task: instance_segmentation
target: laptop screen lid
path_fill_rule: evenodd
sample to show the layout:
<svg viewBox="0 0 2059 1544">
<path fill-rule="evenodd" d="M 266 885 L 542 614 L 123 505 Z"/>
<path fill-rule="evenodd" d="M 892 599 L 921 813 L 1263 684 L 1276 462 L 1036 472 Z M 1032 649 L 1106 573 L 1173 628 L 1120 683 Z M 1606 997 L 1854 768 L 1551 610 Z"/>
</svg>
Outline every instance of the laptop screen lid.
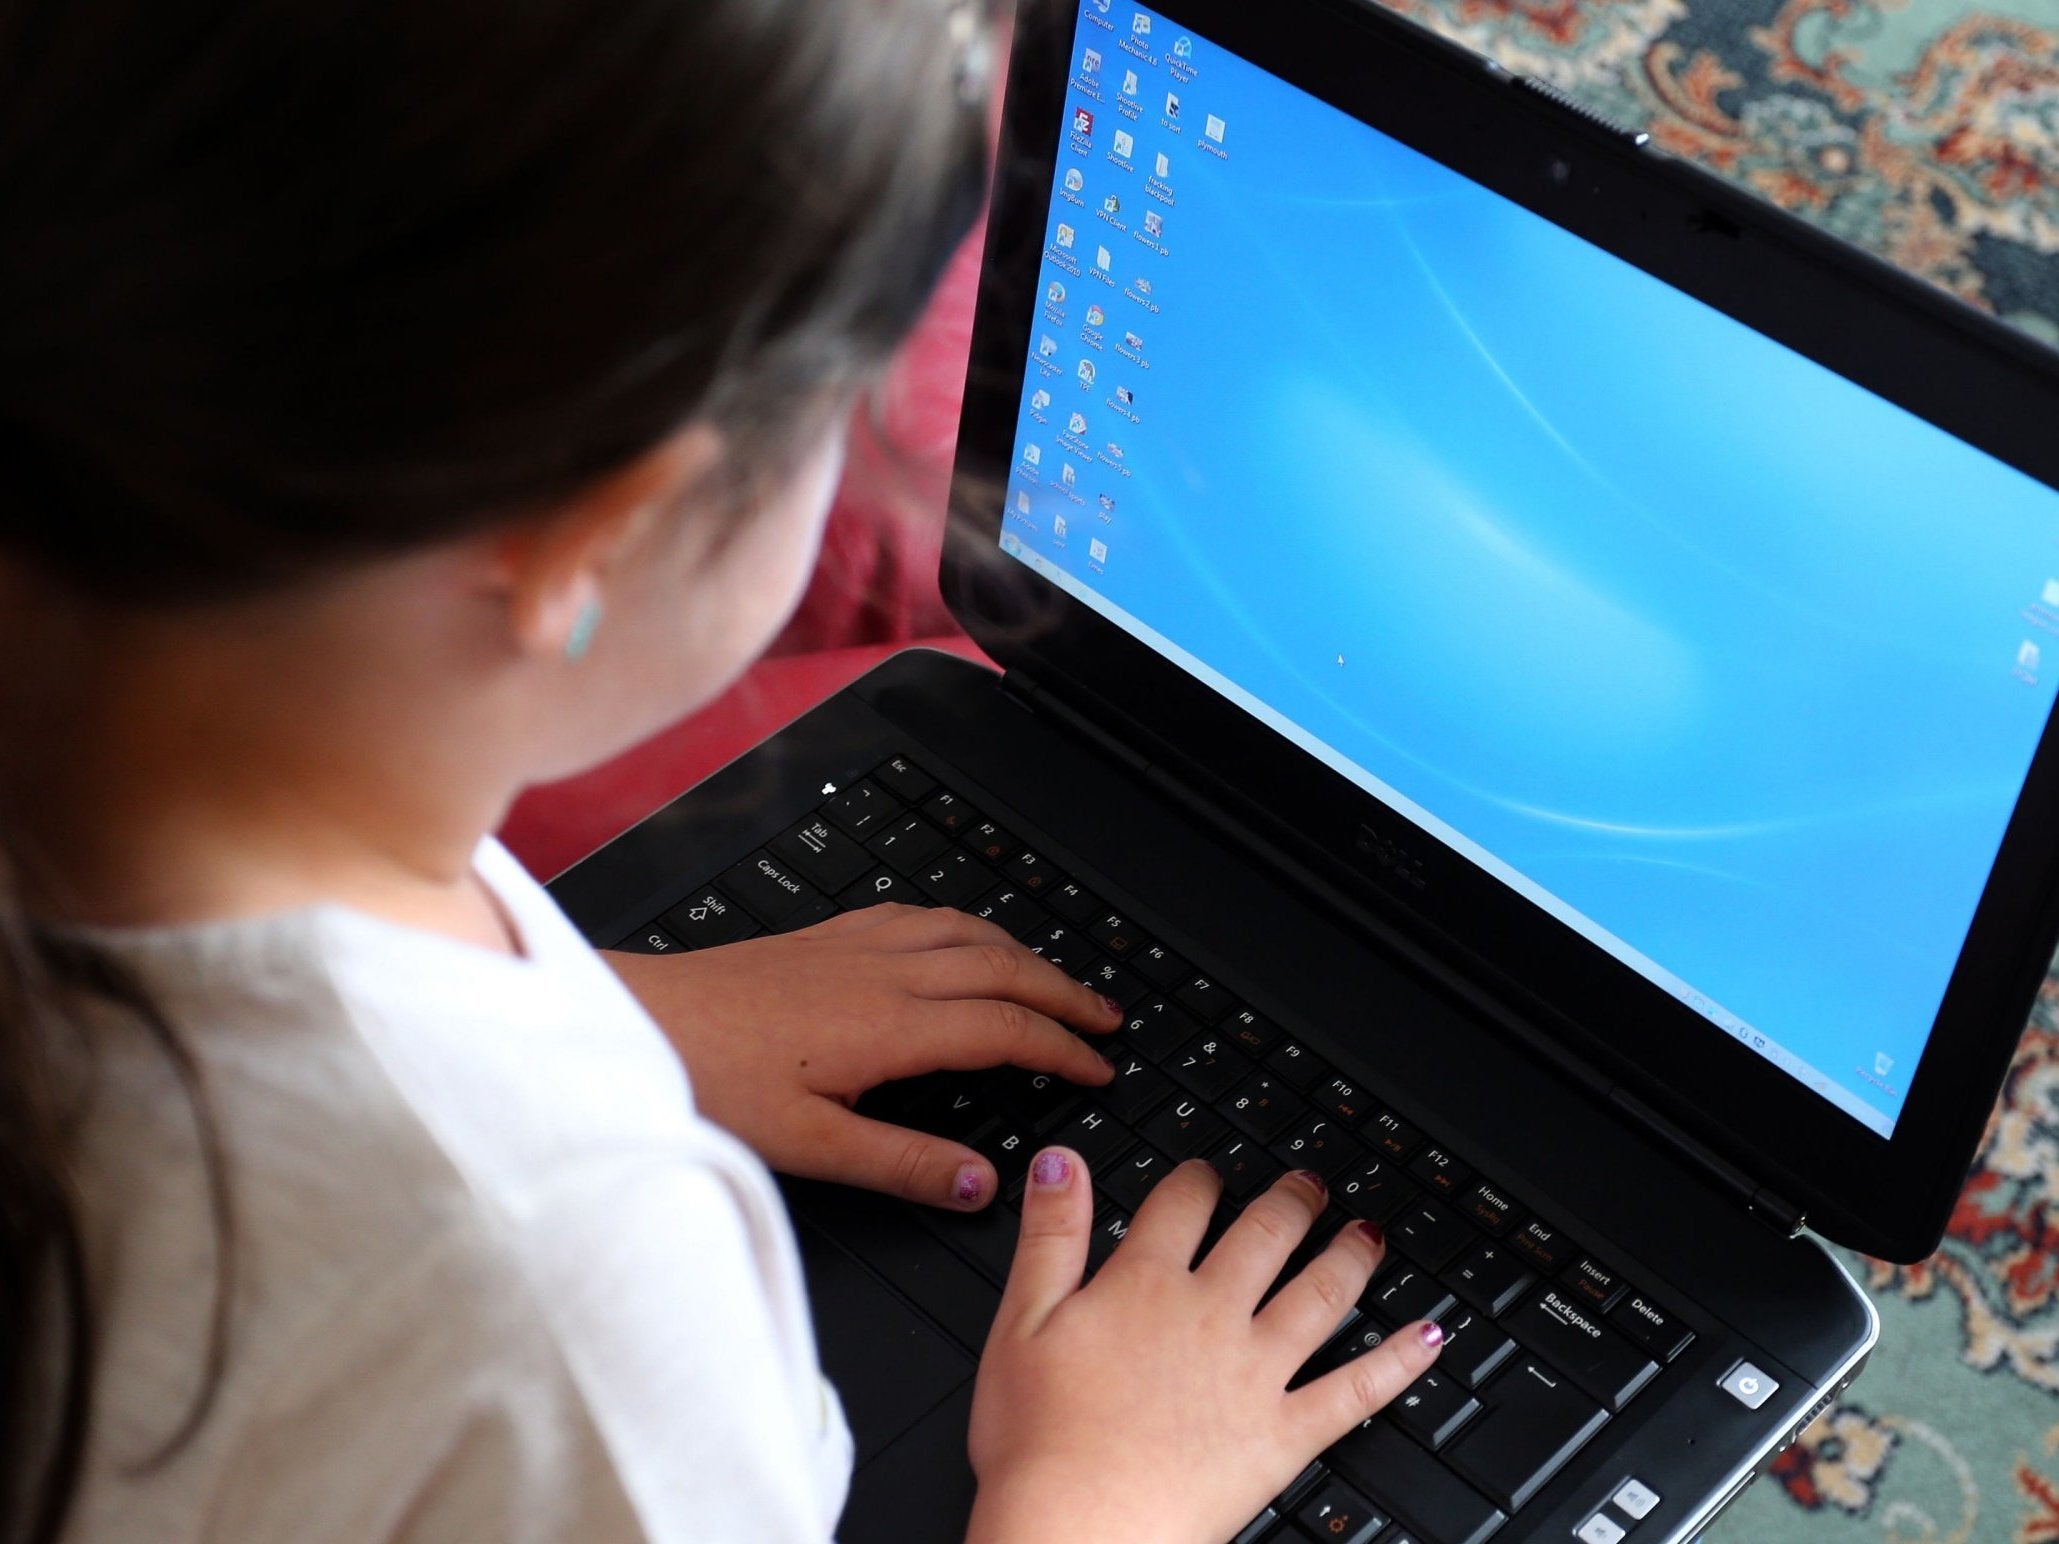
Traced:
<svg viewBox="0 0 2059 1544">
<path fill-rule="evenodd" d="M 1683 168 L 1666 164 L 1390 17 L 1314 0 L 1268 8 L 1082 0 L 1029 7 L 1019 40 L 960 461 L 995 487 L 980 539 L 1000 549 L 947 575 L 962 619 L 998 658 L 1240 799 L 1476 979 L 1488 978 L 1630 1099 L 1675 1122 L 1842 1242 L 1907 1256 L 1935 1242 L 2051 945 L 2052 780 L 2045 751 L 2059 671 L 2059 471 L 2036 426 L 2059 406 L 2052 364 L 2033 345 Z"/>
</svg>

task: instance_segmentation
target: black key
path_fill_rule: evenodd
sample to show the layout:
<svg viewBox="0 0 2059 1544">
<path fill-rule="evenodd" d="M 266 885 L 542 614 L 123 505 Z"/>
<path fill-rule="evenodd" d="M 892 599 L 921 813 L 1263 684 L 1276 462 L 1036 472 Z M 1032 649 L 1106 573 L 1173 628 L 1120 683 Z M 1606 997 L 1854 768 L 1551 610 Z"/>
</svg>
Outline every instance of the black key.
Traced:
<svg viewBox="0 0 2059 1544">
<path fill-rule="evenodd" d="M 1296 1521 L 1315 1538 L 1338 1544 L 1368 1544 L 1391 1520 L 1369 1501 L 1344 1482 L 1333 1477 L 1323 1482 L 1294 1513 Z"/>
<path fill-rule="evenodd" d="M 1190 977 L 1174 991 L 1175 1001 L 1205 1024 L 1212 1024 L 1240 1006 L 1230 994 L 1209 977 L 1197 974 Z"/>
<path fill-rule="evenodd" d="M 1581 1256 L 1562 1273 L 1560 1280 L 1570 1293 L 1597 1311 L 1608 1311 L 1625 1288 L 1621 1273 L 1602 1264 L 1591 1256 Z"/>
<path fill-rule="evenodd" d="M 1026 1170 L 1038 1146 L 1033 1131 L 1005 1116 L 992 1117 L 968 1139 L 968 1143 L 995 1165 L 1001 1189 L 1006 1192 Z M 986 1091 L 992 1098 L 991 1084 Z"/>
<path fill-rule="evenodd" d="M 957 794 L 940 788 L 919 806 L 921 813 L 942 830 L 953 837 L 962 836 L 976 828 L 983 820 L 981 814 Z"/>
<path fill-rule="evenodd" d="M 1054 922 L 1026 936 L 1023 941 L 1031 950 L 1068 972 L 1076 966 L 1083 967 L 1096 956 L 1090 945 L 1069 925 L 1062 922 Z"/>
<path fill-rule="evenodd" d="M 1359 1168 L 1369 1157 L 1367 1150 L 1334 1119 L 1319 1111 L 1306 1111 L 1273 1146 L 1274 1155 L 1290 1166 L 1310 1168 L 1333 1182 L 1347 1171 Z M 1349 1207 L 1355 1215 L 1365 1215 L 1361 1208 Z"/>
<path fill-rule="evenodd" d="M 1269 1506 L 1264 1508 L 1231 1540 L 1229 1544 L 1258 1544 L 1270 1540 L 1277 1544 L 1277 1536 L 1271 1532 L 1279 1520 L 1279 1514 Z"/>
<path fill-rule="evenodd" d="M 917 1118 L 921 1130 L 956 1141 L 969 1141 L 972 1135 L 996 1116 L 989 1085 L 967 1082 L 962 1074 L 945 1073 L 938 1076 L 950 1082 Z"/>
<path fill-rule="evenodd" d="M 1459 1209 L 1484 1229 L 1497 1236 L 1504 1234 L 1519 1214 L 1516 1204 L 1504 1193 L 1487 1181 L 1478 1181 L 1459 1202 Z"/>
<path fill-rule="evenodd" d="M 862 779 L 824 805 L 822 812 L 847 833 L 863 840 L 901 810 L 901 804 L 870 779 Z"/>
<path fill-rule="evenodd" d="M 1193 973 L 1193 967 L 1185 959 L 1158 943 L 1147 943 L 1137 951 L 1131 961 L 1132 966 L 1158 989 L 1167 990 L 1178 985 Z"/>
<path fill-rule="evenodd" d="M 919 817 L 908 816 L 889 821 L 865 842 L 867 851 L 902 875 L 912 876 L 934 860 L 949 844 L 943 833 Z"/>
<path fill-rule="evenodd" d="M 1171 1160 L 1148 1145 L 1139 1145 L 1112 1164 L 1098 1182 L 1099 1193 L 1117 1206 L 1133 1215 L 1159 1180 L 1176 1165 Z"/>
<path fill-rule="evenodd" d="M 1266 1054 L 1265 1063 L 1269 1069 L 1279 1074 L 1293 1087 L 1305 1091 L 1324 1082 L 1334 1074 L 1334 1069 L 1323 1059 L 1293 1039 L 1284 1039 L 1276 1042 Z"/>
<path fill-rule="evenodd" d="M 1087 925 L 1087 934 L 1110 956 L 1119 960 L 1126 960 L 1139 951 L 1147 941 L 1142 931 L 1130 920 L 1119 913 L 1110 911 L 1103 914 Z"/>
<path fill-rule="evenodd" d="M 1096 1100 L 1120 1120 L 1134 1126 L 1178 1091 L 1173 1082 L 1147 1059 L 1130 1050 L 1118 1047 L 1112 1056 L 1116 1067 L 1116 1080 L 1095 1091 Z"/>
<path fill-rule="evenodd" d="M 1370 1312 L 1377 1313 L 1384 1322 L 1396 1328 L 1423 1319 L 1436 1320 L 1456 1302 L 1451 1293 L 1426 1270 L 1407 1262 L 1390 1260 L 1360 1298 L 1360 1306 Z"/>
<path fill-rule="evenodd" d="M 1563 1233 L 1536 1217 L 1532 1217 L 1508 1237 L 1512 1247 L 1525 1254 L 1540 1271 L 1552 1275 L 1571 1257 L 1577 1247 Z"/>
<path fill-rule="evenodd" d="M 1097 1104 L 1089 1103 L 1049 1130 L 1048 1142 L 1069 1147 L 1078 1153 L 1090 1172 L 1098 1175 L 1103 1165 L 1123 1151 L 1134 1140 L 1132 1131 Z"/>
<path fill-rule="evenodd" d="M 1000 864 L 1019 849 L 1015 837 L 990 821 L 982 821 L 963 836 L 963 843 L 974 855 L 991 864 Z"/>
<path fill-rule="evenodd" d="M 1619 1410 L 1657 1373 L 1657 1367 L 1641 1348 L 1598 1321 L 1600 1317 L 1590 1306 L 1557 1287 L 1548 1286 L 1539 1290 L 1504 1321 L 1505 1327 L 1612 1411 Z"/>
<path fill-rule="evenodd" d="M 658 955 L 684 952 L 687 947 L 658 924 L 654 923 L 639 931 L 633 933 L 613 946 L 613 952 Z"/>
<path fill-rule="evenodd" d="M 1043 895 L 1063 882 L 1063 876 L 1042 856 L 1030 850 L 1023 850 L 1012 859 L 1001 865 L 1002 872 L 1031 895 Z"/>
<path fill-rule="evenodd" d="M 754 930 L 753 921 L 743 908 L 736 905 L 722 892 L 713 888 L 702 888 L 658 919 L 665 930 L 691 948 L 702 948 L 737 940 Z"/>
<path fill-rule="evenodd" d="M 1480 1410 L 1480 1404 L 1458 1381 L 1436 1367 L 1424 1373 L 1387 1407 L 1387 1413 L 1400 1427 L 1433 1451 L 1440 1449 Z"/>
<path fill-rule="evenodd" d="M 1507 1520 L 1505 1514 L 1389 1422 L 1376 1417 L 1345 1436 L 1327 1455 L 1331 1467 L 1385 1508 L 1400 1513 L 1403 1523 L 1441 1544 L 1482 1544 Z"/>
<path fill-rule="evenodd" d="M 1182 1097 L 1162 1107 L 1140 1124 L 1140 1131 L 1144 1138 L 1175 1161 L 1202 1155 L 1223 1138 L 1229 1128 L 1222 1118 L 1198 1100 Z"/>
<path fill-rule="evenodd" d="M 1631 1292 L 1620 1301 L 1609 1316 L 1611 1322 L 1660 1362 L 1671 1362 L 1694 1340 L 1694 1332 L 1682 1325 L 1675 1315 L 1639 1293 Z"/>
<path fill-rule="evenodd" d="M 896 756 L 871 773 L 873 780 L 899 800 L 908 804 L 915 804 L 927 796 L 936 787 L 934 779 L 906 758 Z"/>
<path fill-rule="evenodd" d="M 1499 1318 L 1535 1282 L 1536 1276 L 1523 1258 L 1501 1243 L 1489 1242 L 1474 1246 L 1445 1277 L 1453 1289 L 1468 1301 L 1485 1310 L 1490 1317 Z"/>
<path fill-rule="evenodd" d="M 892 1224 L 895 1220 L 861 1235 L 864 1261 L 976 1355 L 983 1345 L 999 1299 L 986 1273 L 960 1259 L 957 1251 L 939 1247 L 920 1231 Z"/>
<path fill-rule="evenodd" d="M 1371 1096 L 1362 1088 L 1344 1077 L 1334 1076 L 1310 1090 L 1312 1101 L 1336 1118 L 1353 1127 L 1366 1118 L 1375 1106 Z"/>
<path fill-rule="evenodd" d="M 1445 1332 L 1445 1341 L 1437 1362 L 1438 1369 L 1449 1373 L 1466 1386 L 1478 1390 L 1514 1350 L 1514 1342 L 1481 1310 L 1460 1303 L 1439 1321 Z"/>
<path fill-rule="evenodd" d="M 1383 1343 L 1390 1331 L 1376 1319 L 1358 1314 L 1355 1309 L 1344 1329 L 1295 1374 L 1294 1387 L 1313 1381 Z"/>
<path fill-rule="evenodd" d="M 925 1206 L 909 1208 L 924 1226 L 995 1284 L 1006 1283 L 1020 1230 L 1020 1218 L 1010 1207 L 996 1200 L 977 1213 L 958 1213 Z"/>
<path fill-rule="evenodd" d="M 1279 1037 L 1279 1031 L 1265 1019 L 1249 1008 L 1241 1008 L 1233 1014 L 1226 1016 L 1219 1027 L 1242 1052 L 1254 1058 L 1262 1057 Z M 1297 1083 L 1292 1085 L 1297 1088 L 1305 1086 Z"/>
<path fill-rule="evenodd" d="M 999 1070 L 992 1084 L 993 1094 L 997 1104 L 1031 1130 L 1040 1133 L 1054 1126 L 1081 1093 L 1077 1086 L 1053 1074 L 1013 1068 Z"/>
<path fill-rule="evenodd" d="M 784 918 L 772 931 L 782 934 L 796 932 L 838 915 L 841 909 L 830 897 L 818 895 Z"/>
<path fill-rule="evenodd" d="M 1063 918 L 1077 926 L 1085 927 L 1105 910 L 1105 903 L 1095 894 L 1073 881 L 1061 881 L 1050 889 L 1045 902 Z"/>
<path fill-rule="evenodd" d="M 968 854 L 959 849 L 951 849 L 941 854 L 929 864 L 914 874 L 915 883 L 941 905 L 954 908 L 969 903 L 991 884 L 991 873 Z"/>
<path fill-rule="evenodd" d="M 1400 1160 L 1407 1160 L 1423 1140 L 1423 1134 L 1391 1111 L 1381 1109 L 1361 1130 L 1378 1150 Z"/>
<path fill-rule="evenodd" d="M 1441 1147 L 1435 1145 L 1423 1148 L 1410 1163 L 1410 1171 L 1430 1192 L 1449 1198 L 1461 1195 L 1470 1187 L 1473 1172 Z"/>
<path fill-rule="evenodd" d="M 1019 939 L 1047 924 L 1050 920 L 1048 911 L 1028 898 L 1017 886 L 1003 885 L 997 887 L 968 908 L 971 914 L 993 921 Z"/>
<path fill-rule="evenodd" d="M 1207 1156 L 1223 1178 L 1225 1197 L 1241 1205 L 1273 1183 L 1285 1170 L 1261 1145 L 1242 1135 L 1234 1135 Z"/>
<path fill-rule="evenodd" d="M 1143 1001 L 1131 1010 L 1122 1031 L 1125 1041 L 1146 1058 L 1161 1063 L 1199 1031 L 1195 1021 L 1163 997 L 1153 996 Z"/>
<path fill-rule="evenodd" d="M 1115 1001 L 1119 1006 L 1126 1007 L 1136 1003 L 1150 993 L 1149 985 L 1122 965 L 1106 959 L 1095 958 L 1082 969 L 1075 972 L 1075 978 L 1094 991 Z"/>
<path fill-rule="evenodd" d="M 789 864 L 818 889 L 833 893 L 845 889 L 873 868 L 873 858 L 861 845 L 827 820 L 817 817 L 799 823 L 769 844 L 771 854 Z"/>
<path fill-rule="evenodd" d="M 1449 1449 L 1448 1462 L 1503 1507 L 1512 1511 L 1525 1504 L 1608 1419 L 1605 1412 L 1580 1394 L 1569 1380 L 1545 1363 L 1526 1356 L 1490 1387 L 1487 1413 Z"/>
<path fill-rule="evenodd" d="M 1205 1032 L 1194 1037 L 1164 1063 L 1166 1070 L 1177 1080 L 1203 1100 L 1215 1101 L 1250 1070 L 1250 1063 L 1219 1036 Z"/>
<path fill-rule="evenodd" d="M 738 863 L 718 878 L 720 890 L 734 898 L 760 921 L 769 926 L 776 926 L 790 914 L 817 897 L 818 892 L 787 865 L 765 852 L 758 852 Z"/>
<path fill-rule="evenodd" d="M 1418 1188 L 1401 1173 L 1400 1167 L 1393 1159 L 1369 1153 L 1361 1161 L 1332 1179 L 1332 1190 L 1340 1205 L 1355 1215 L 1383 1224 L 1399 1210 L 1420 1196 Z"/>
<path fill-rule="evenodd" d="M 1087 1269 L 1090 1273 L 1099 1269 L 1127 1235 L 1132 1221 L 1130 1213 L 1118 1207 L 1109 1207 L 1097 1219 L 1090 1237 Z"/>
<path fill-rule="evenodd" d="M 1272 1143 L 1292 1124 L 1305 1115 L 1306 1107 L 1299 1097 L 1285 1088 L 1277 1077 L 1259 1070 L 1244 1078 L 1217 1106 L 1228 1120 L 1240 1130 L 1264 1143 Z M 1313 1169 L 1317 1166 L 1312 1163 L 1303 1166 Z"/>
<path fill-rule="evenodd" d="M 929 905 L 928 897 L 918 890 L 904 877 L 884 867 L 876 869 L 837 896 L 840 905 L 847 911 L 854 911 L 885 903 Z"/>
<path fill-rule="evenodd" d="M 1432 1270 L 1441 1270 L 1464 1244 L 1470 1243 L 1475 1236 L 1454 1214 L 1437 1202 L 1422 1197 L 1396 1213 L 1385 1225 L 1390 1239 L 1402 1245 L 1410 1255 Z"/>
</svg>

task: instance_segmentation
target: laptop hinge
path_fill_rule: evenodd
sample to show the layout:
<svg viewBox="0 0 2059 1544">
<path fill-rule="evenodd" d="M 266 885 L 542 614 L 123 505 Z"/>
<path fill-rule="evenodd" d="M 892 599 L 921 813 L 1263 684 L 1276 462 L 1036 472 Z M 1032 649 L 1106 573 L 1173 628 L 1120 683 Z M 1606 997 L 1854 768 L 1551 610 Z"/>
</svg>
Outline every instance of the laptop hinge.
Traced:
<svg viewBox="0 0 2059 1544">
<path fill-rule="evenodd" d="M 1649 1136 L 1709 1178 L 1766 1227 L 1782 1237 L 1794 1238 L 1806 1227 L 1806 1215 L 1784 1197 L 1762 1185 L 1619 1086 L 1610 1090 L 1610 1102 Z"/>
<path fill-rule="evenodd" d="M 1085 739 L 1098 750 L 1131 771 L 1140 774 L 1147 773 L 1152 765 L 1150 759 L 1055 696 L 1039 687 L 1023 671 L 1011 670 L 1004 673 L 1000 690 L 1032 713 L 1055 720 L 1066 729 Z"/>
</svg>

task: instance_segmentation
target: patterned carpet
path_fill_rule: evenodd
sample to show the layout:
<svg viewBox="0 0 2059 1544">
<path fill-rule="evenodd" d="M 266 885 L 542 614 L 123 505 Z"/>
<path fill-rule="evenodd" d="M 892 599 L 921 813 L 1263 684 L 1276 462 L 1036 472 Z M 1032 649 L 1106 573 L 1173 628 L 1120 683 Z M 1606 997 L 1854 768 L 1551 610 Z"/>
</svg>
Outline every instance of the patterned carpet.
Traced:
<svg viewBox="0 0 2059 1544">
<path fill-rule="evenodd" d="M 1397 7 L 1517 71 L 1548 80 L 1619 122 L 1647 128 L 1658 145 L 1717 171 L 2059 346 L 2059 0 L 1630 0 L 1389 0 Z M 2059 978 L 2048 982 L 1944 1248 L 1923 1265 L 1903 1269 L 1846 1257 L 1880 1306 L 1885 1336 L 1867 1372 L 1709 1536 L 1712 1543 L 2059 1544 Z"/>
</svg>

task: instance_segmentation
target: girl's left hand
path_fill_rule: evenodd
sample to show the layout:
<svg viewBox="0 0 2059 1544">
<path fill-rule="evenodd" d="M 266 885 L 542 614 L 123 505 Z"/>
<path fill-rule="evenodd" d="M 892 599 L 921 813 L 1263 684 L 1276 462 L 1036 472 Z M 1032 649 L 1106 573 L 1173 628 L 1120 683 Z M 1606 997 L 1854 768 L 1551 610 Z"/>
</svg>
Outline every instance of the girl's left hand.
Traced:
<svg viewBox="0 0 2059 1544">
<path fill-rule="evenodd" d="M 700 1111 L 750 1145 L 769 1166 L 793 1175 L 848 1183 L 929 1204 L 970 1211 L 990 1203 L 999 1183 L 991 1163 L 968 1146 L 860 1116 L 850 1106 L 878 1083 L 941 1070 L 969 1070 L 1011 1064 L 1096 1087 L 1110 1081 L 1111 1065 L 1062 1024 L 1105 1035 L 1120 1026 L 1120 1010 L 988 922 L 952 911 L 883 904 L 795 932 L 675 956 L 603 955 L 666 1033 L 686 1063 Z"/>
</svg>

